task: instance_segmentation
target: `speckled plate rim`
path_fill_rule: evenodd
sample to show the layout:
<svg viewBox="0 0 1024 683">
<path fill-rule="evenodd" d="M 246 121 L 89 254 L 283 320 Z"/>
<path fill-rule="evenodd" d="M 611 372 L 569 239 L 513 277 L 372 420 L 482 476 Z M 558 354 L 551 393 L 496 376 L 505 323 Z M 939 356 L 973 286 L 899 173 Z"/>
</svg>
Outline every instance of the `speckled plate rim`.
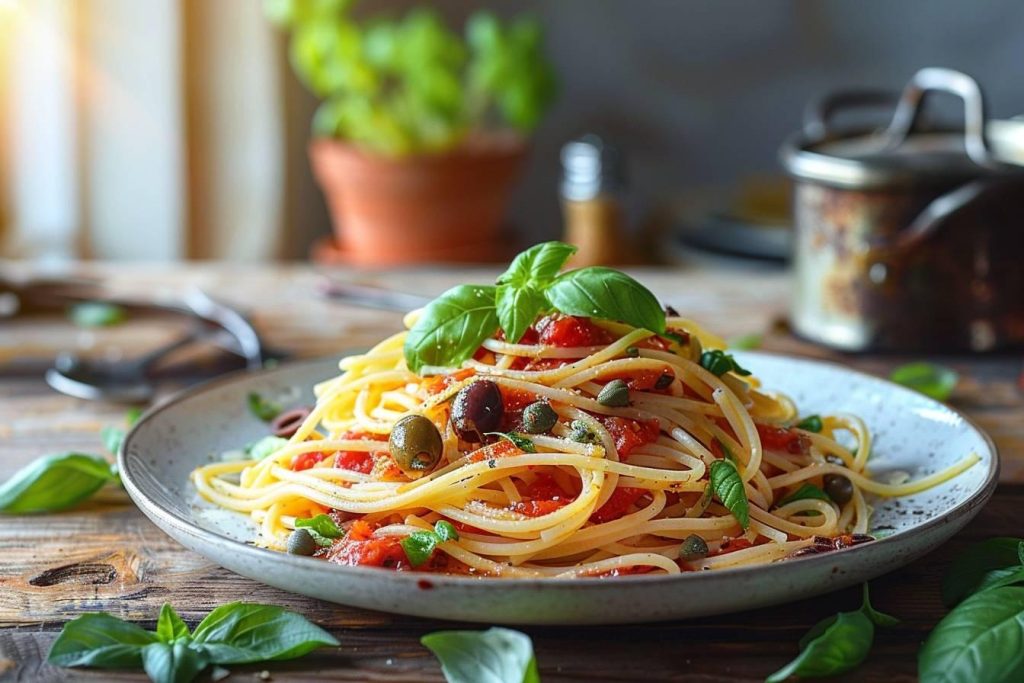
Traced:
<svg viewBox="0 0 1024 683">
<path fill-rule="evenodd" d="M 899 546 L 910 535 L 916 535 L 963 518 L 971 519 L 991 497 L 997 485 L 1000 462 L 998 451 L 990 436 L 971 419 L 955 408 L 920 395 L 890 381 L 852 369 L 840 363 L 771 353 L 747 351 L 735 354 L 739 357 L 763 357 L 800 364 L 829 367 L 856 376 L 889 392 L 907 393 L 957 417 L 978 434 L 989 450 L 988 471 L 981 486 L 955 505 L 918 525 L 866 544 L 823 554 L 790 559 L 786 562 L 721 569 L 710 572 L 695 572 L 676 575 L 631 575 L 608 580 L 581 580 L 577 578 L 500 578 L 397 572 L 385 569 L 354 566 L 332 566 L 331 571 L 354 577 L 380 577 L 385 574 L 394 582 L 416 585 L 425 575 L 437 586 L 480 586 L 534 589 L 555 585 L 572 585 L 583 591 L 602 592 L 624 584 L 664 584 L 682 581 L 715 583 L 726 575 L 738 577 L 756 575 L 798 563 L 802 567 L 835 565 L 837 558 L 867 551 L 881 552 L 886 548 Z M 330 363 L 347 353 L 343 352 L 336 356 L 284 363 L 276 368 L 257 371 L 240 370 L 181 391 L 144 413 L 124 438 L 117 460 L 123 485 L 134 502 L 158 527 L 165 525 L 209 543 L 225 543 L 233 546 L 236 551 L 255 560 L 273 559 L 291 564 L 297 568 L 323 568 L 323 560 L 284 554 L 244 543 L 201 527 L 155 501 L 141 489 L 135 479 L 133 469 L 126 456 L 137 434 L 167 409 L 208 391 L 251 379 L 256 376 L 286 375 L 303 366 Z"/>
</svg>

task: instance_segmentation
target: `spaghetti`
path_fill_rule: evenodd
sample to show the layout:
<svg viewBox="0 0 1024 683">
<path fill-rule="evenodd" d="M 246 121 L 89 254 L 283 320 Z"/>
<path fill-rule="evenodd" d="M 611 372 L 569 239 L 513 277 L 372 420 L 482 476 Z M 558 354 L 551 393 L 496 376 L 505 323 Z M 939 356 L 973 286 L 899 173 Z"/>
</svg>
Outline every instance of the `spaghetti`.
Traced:
<svg viewBox="0 0 1024 683">
<path fill-rule="evenodd" d="M 517 344 L 493 334 L 461 367 L 409 370 L 403 351 L 406 332 L 388 338 L 366 353 L 342 359 L 340 375 L 315 387 L 316 405 L 288 441 L 261 459 L 215 463 L 198 468 L 191 476 L 201 495 L 221 507 L 249 514 L 259 527 L 257 545 L 285 551 L 298 522 L 326 514 L 344 533 L 317 546 L 315 555 L 334 562 L 500 577 L 575 577 L 706 570 L 769 562 L 867 541 L 871 511 L 866 494 L 901 497 L 948 480 L 978 461 L 975 455 L 938 474 L 902 484 L 880 483 L 867 472 L 872 437 L 860 418 L 845 413 L 800 421 L 793 401 L 765 389 L 722 351 L 723 342 L 687 319 L 669 315 L 664 335 L 614 322 L 556 314 L 540 317 Z M 411 415 L 427 419 L 439 438 L 435 460 L 409 470 L 395 454 L 397 425 Z M 488 393 L 492 410 L 484 412 L 495 429 L 466 434 L 469 393 Z M 437 536 L 427 549 L 429 558 L 415 563 L 403 541 L 437 528 L 444 521 L 454 533 Z"/>
</svg>

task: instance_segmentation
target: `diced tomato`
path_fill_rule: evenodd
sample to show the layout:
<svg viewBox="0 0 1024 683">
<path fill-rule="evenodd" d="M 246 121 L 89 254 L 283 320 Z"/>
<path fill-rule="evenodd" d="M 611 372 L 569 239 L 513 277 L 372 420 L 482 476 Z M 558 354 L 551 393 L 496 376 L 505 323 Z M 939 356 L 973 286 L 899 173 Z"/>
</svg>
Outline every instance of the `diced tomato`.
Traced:
<svg viewBox="0 0 1024 683">
<path fill-rule="evenodd" d="M 522 431 L 522 414 L 525 407 L 537 400 L 537 396 L 529 392 L 508 388 L 504 386 L 500 386 L 504 408 L 501 423 L 501 430 L 507 432 Z"/>
<path fill-rule="evenodd" d="M 408 568 L 409 562 L 404 550 L 401 546 L 401 538 L 395 536 L 361 539 L 355 538 L 351 534 L 334 544 L 326 556 L 329 561 L 339 564 L 351 566 L 355 565 L 385 567 L 396 569 Z"/>
<path fill-rule="evenodd" d="M 374 529 L 366 522 L 360 519 L 352 522 L 352 523 L 347 532 L 346 538 L 353 540 L 366 540 L 372 537 Z"/>
<path fill-rule="evenodd" d="M 529 500 L 525 499 L 511 504 L 510 509 L 515 512 L 522 514 L 528 517 L 539 517 L 556 511 L 567 504 L 569 501 L 549 500 Z"/>
<path fill-rule="evenodd" d="M 603 378 L 609 380 L 620 379 L 626 382 L 629 389 L 636 391 L 649 391 L 664 392 L 669 391 L 667 387 L 663 389 L 655 389 L 655 387 L 663 375 L 668 375 L 674 379 L 674 374 L 670 368 L 666 366 L 663 370 L 642 370 L 634 372 L 609 375 Z"/>
<path fill-rule="evenodd" d="M 469 378 L 475 374 L 475 370 L 471 368 L 465 368 L 455 372 L 443 375 L 439 375 L 425 379 L 422 384 L 423 388 L 430 394 L 435 394 L 440 393 L 457 383 Z"/>
<path fill-rule="evenodd" d="M 658 350 L 667 351 L 671 349 L 671 345 L 676 341 L 662 336 L 655 335 L 640 341 L 637 345 L 640 348 L 648 348 Z M 682 338 L 682 344 L 688 343 L 689 339 L 689 334 L 685 331 L 673 329 L 667 331 Z"/>
<path fill-rule="evenodd" d="M 714 555 L 719 555 L 726 554 L 751 547 L 755 545 L 749 540 L 743 537 L 739 538 L 730 539 L 724 542 L 716 552 L 712 553 Z"/>
<path fill-rule="evenodd" d="M 488 460 L 518 455 L 524 452 L 508 440 L 503 438 L 495 442 L 479 449 L 470 454 L 468 458 L 469 462 L 480 462 Z"/>
<path fill-rule="evenodd" d="M 599 524 L 612 521 L 621 518 L 629 509 L 632 505 L 646 493 L 645 489 L 629 487 L 618 487 L 604 504 L 589 517 L 590 521 Z"/>
<path fill-rule="evenodd" d="M 342 440 L 362 440 L 383 441 L 385 442 L 389 440 L 389 436 L 385 434 L 381 434 L 359 431 L 346 431 L 339 436 L 338 438 Z"/>
<path fill-rule="evenodd" d="M 337 453 L 335 463 L 335 467 L 362 473 L 367 475 L 373 470 L 375 462 L 373 457 L 369 452 L 348 451 Z"/>
<path fill-rule="evenodd" d="M 577 347 L 603 345 L 611 343 L 614 339 L 613 335 L 606 330 L 594 324 L 590 319 L 585 317 L 554 314 L 544 318 L 537 323 L 536 328 L 539 333 L 539 340 L 541 344 L 563 347 Z"/>
<path fill-rule="evenodd" d="M 532 483 L 527 486 L 521 491 L 522 500 L 511 504 L 508 509 L 530 517 L 541 516 L 555 511 L 572 501 L 573 497 L 566 494 L 550 475 L 539 473 Z"/>
<path fill-rule="evenodd" d="M 537 330 L 530 326 L 524 333 L 520 340 L 515 343 L 526 345 L 533 345 L 538 342 L 539 336 Z M 504 330 L 499 330 L 495 337 L 498 341 L 505 341 L 505 337 Z"/>
<path fill-rule="evenodd" d="M 626 460 L 634 449 L 645 444 L 655 442 L 660 434 L 660 426 L 658 420 L 654 419 L 645 421 L 640 421 L 614 416 L 597 416 L 599 420 L 609 432 L 613 439 L 620 458 Z"/>
<path fill-rule="evenodd" d="M 810 440 L 804 435 L 793 429 L 782 428 L 759 423 L 755 425 L 761 441 L 762 447 L 768 450 L 779 451 L 784 451 L 794 454 L 805 455 L 809 452 Z"/>
<path fill-rule="evenodd" d="M 312 451 L 298 454 L 293 457 L 291 469 L 294 471 L 301 471 L 309 469 L 313 467 L 327 457 L 326 453 L 318 451 Z"/>
<path fill-rule="evenodd" d="M 582 575 L 587 578 L 608 578 L 622 576 L 645 574 L 651 572 L 653 568 L 648 566 L 639 566 L 632 566 L 617 568 L 598 573 Z"/>
<path fill-rule="evenodd" d="M 537 371 L 556 369 L 561 367 L 577 359 L 543 358 L 530 358 L 522 356 L 516 358 L 510 367 L 514 370 Z"/>
</svg>

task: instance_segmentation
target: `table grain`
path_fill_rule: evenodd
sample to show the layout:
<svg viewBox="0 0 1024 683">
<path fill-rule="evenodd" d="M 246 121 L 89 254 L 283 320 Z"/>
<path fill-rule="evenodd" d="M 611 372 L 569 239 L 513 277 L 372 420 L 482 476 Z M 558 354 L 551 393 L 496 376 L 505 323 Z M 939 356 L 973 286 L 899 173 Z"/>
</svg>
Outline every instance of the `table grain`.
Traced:
<svg viewBox="0 0 1024 683">
<path fill-rule="evenodd" d="M 86 611 L 106 611 L 152 629 L 161 603 L 171 602 L 191 626 L 216 605 L 233 600 L 256 600 L 295 609 L 332 632 L 343 644 L 292 662 L 231 668 L 230 681 L 256 680 L 266 670 L 274 681 L 443 681 L 437 661 L 417 642 L 423 634 L 454 624 L 345 607 L 283 592 L 233 574 L 178 545 L 149 522 L 118 489 L 111 488 L 80 508 L 59 514 L 0 519 L 0 681 L 146 680 L 140 673 L 58 669 L 45 664 L 45 653 L 64 622 Z M 859 605 L 859 589 L 848 589 L 800 602 L 738 614 L 676 622 L 631 626 L 522 628 L 533 637 L 543 681 L 760 681 L 796 654 L 798 637 L 820 618 Z M 78 264 L 70 271 L 103 279 L 115 293 L 167 296 L 197 286 L 246 311 L 269 344 L 296 357 L 339 355 L 345 348 L 366 346 L 398 328 L 402 315 L 323 300 L 315 295 L 318 280 L 325 276 L 434 295 L 459 282 L 492 282 L 494 269 L 435 268 L 399 271 L 316 270 L 307 266 Z M 874 605 L 903 619 L 900 627 L 880 631 L 870 660 L 845 681 L 916 681 L 916 651 L 943 612 L 939 596 L 940 577 L 954 555 L 971 542 L 996 535 L 1022 535 L 1018 512 L 1024 508 L 1024 399 L 1019 355 L 981 357 L 951 356 L 934 359 L 957 368 L 964 377 L 951 402 L 992 435 L 1002 455 L 1001 483 L 991 503 L 954 540 L 917 562 L 873 582 Z M 48 358 L 60 350 L 133 356 L 169 335 L 158 324 L 130 324 L 98 331 L 77 330 L 60 319 L 18 319 L 0 326 L 0 479 L 43 453 L 73 450 L 101 453 L 100 429 L 123 420 L 123 407 L 68 398 L 50 391 L 36 373 L 16 370 L 18 360 Z M 634 271 L 661 299 L 726 337 L 762 331 L 765 350 L 837 361 L 882 377 L 909 357 L 890 355 L 839 355 L 792 337 L 784 323 L 789 287 L 787 274 L 775 269 L 693 266 L 675 269 L 639 269 Z M 30 266 L 0 262 L 6 275 L 31 275 Z"/>
</svg>

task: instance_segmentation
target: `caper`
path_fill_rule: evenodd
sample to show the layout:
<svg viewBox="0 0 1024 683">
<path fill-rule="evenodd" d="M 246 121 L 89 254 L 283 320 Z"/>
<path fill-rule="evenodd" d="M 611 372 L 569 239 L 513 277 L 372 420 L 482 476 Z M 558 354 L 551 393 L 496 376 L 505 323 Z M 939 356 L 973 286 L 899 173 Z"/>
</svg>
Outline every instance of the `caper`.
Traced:
<svg viewBox="0 0 1024 683">
<path fill-rule="evenodd" d="M 586 444 L 598 444 L 598 436 L 586 423 L 580 420 L 574 420 L 570 425 L 570 429 L 568 434 L 568 438 L 573 441 Z"/>
<path fill-rule="evenodd" d="M 674 374 L 668 371 L 663 371 L 662 373 L 655 382 L 654 389 L 659 390 L 667 389 L 675 379 Z"/>
<path fill-rule="evenodd" d="M 314 554 L 319 547 L 316 541 L 306 528 L 299 528 L 292 531 L 287 540 L 287 553 L 292 554 L 309 556 Z"/>
<path fill-rule="evenodd" d="M 451 422 L 455 431 L 463 441 L 478 443 L 483 442 L 485 434 L 499 429 L 504 410 L 503 400 L 499 387 L 491 380 L 477 380 L 459 391 L 452 402 Z"/>
<path fill-rule="evenodd" d="M 557 414 L 546 401 L 538 401 L 525 406 L 523 413 L 523 431 L 532 434 L 541 434 L 549 432 L 557 422 L 558 418 Z"/>
<path fill-rule="evenodd" d="M 684 561 L 694 561 L 702 559 L 706 557 L 709 551 L 706 541 L 701 536 L 694 534 L 690 534 L 683 542 L 680 548 L 680 559 Z"/>
<path fill-rule="evenodd" d="M 597 397 L 597 401 L 604 406 L 613 407 L 624 407 L 629 405 L 629 393 L 628 386 L 624 380 L 620 379 L 616 379 L 609 382 L 602 388 Z"/>
<path fill-rule="evenodd" d="M 830 474 L 824 476 L 823 481 L 825 491 L 833 501 L 840 505 L 843 505 L 850 501 L 853 495 L 853 485 L 849 478 L 842 475 Z"/>
<path fill-rule="evenodd" d="M 397 466 L 408 476 L 415 478 L 434 468 L 440 459 L 443 451 L 442 437 L 433 422 L 421 415 L 409 415 L 399 420 L 393 427 L 389 441 L 389 451 Z"/>
<path fill-rule="evenodd" d="M 639 357 L 640 353 L 639 352 L 639 348 L 634 346 L 629 346 L 625 351 L 625 355 L 631 358 L 635 358 Z"/>
</svg>

